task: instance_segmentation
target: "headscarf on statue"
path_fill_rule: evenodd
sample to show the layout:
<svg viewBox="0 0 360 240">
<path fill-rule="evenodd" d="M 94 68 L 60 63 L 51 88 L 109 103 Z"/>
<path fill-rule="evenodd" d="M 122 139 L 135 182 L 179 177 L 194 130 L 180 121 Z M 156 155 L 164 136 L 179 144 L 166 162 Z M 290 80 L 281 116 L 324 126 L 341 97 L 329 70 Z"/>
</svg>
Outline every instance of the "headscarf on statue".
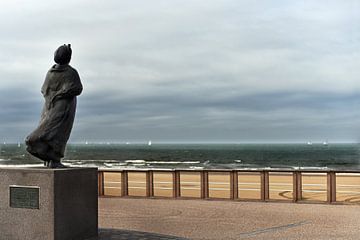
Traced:
<svg viewBox="0 0 360 240">
<path fill-rule="evenodd" d="M 64 44 L 57 49 L 54 54 L 54 60 L 57 64 L 53 65 L 48 72 L 41 90 L 45 98 L 49 100 L 46 104 L 47 108 L 51 107 L 57 99 L 72 97 L 76 96 L 81 94 L 82 90 L 82 86 L 79 75 L 75 69 L 71 67 L 68 63 L 70 62 L 72 52 L 70 44 L 66 45 Z"/>
</svg>

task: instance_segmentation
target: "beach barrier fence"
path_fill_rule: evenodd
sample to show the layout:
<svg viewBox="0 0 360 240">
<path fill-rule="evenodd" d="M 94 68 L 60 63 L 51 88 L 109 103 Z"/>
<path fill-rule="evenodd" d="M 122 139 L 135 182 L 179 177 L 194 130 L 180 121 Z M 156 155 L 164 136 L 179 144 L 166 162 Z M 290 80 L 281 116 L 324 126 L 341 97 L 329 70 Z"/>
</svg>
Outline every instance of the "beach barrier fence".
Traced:
<svg viewBox="0 0 360 240">
<path fill-rule="evenodd" d="M 98 192 L 100 197 L 133 197 L 197 199 L 221 199 L 251 201 L 279 201 L 304 203 L 308 202 L 315 203 L 360 203 L 360 171 L 331 171 L 309 170 L 238 170 L 221 170 L 217 169 L 205 170 L 191 170 L 187 169 L 181 170 L 162 170 L 158 169 L 144 170 L 130 170 L 100 169 L 98 172 Z"/>
</svg>

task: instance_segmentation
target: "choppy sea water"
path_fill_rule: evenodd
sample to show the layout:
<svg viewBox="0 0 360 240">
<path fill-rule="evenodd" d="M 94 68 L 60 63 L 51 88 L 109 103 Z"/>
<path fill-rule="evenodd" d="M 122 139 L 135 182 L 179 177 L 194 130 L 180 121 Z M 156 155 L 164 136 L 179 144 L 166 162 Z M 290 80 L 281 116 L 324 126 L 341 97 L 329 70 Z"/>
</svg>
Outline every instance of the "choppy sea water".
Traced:
<svg viewBox="0 0 360 240">
<path fill-rule="evenodd" d="M 314 144 L 310 145 L 304 144 L 154 144 L 150 146 L 144 144 L 69 144 L 63 162 L 68 165 L 73 166 L 89 166 L 105 168 L 139 168 L 192 169 L 212 169 L 216 168 L 223 169 L 260 168 L 297 168 L 342 169 L 360 169 L 360 144 Z M 40 166 L 42 162 L 31 156 L 26 152 L 24 144 L 0 144 L 0 166 Z"/>
</svg>

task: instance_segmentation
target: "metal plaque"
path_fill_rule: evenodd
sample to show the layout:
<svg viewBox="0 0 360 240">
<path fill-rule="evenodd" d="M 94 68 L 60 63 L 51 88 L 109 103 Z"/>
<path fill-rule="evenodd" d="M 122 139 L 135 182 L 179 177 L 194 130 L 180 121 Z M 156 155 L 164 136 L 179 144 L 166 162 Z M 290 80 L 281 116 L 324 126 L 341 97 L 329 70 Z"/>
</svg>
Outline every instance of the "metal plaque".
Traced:
<svg viewBox="0 0 360 240">
<path fill-rule="evenodd" d="M 39 201 L 40 189 L 39 187 L 31 186 L 10 186 L 10 207 L 15 208 L 16 208 L 39 209 Z"/>
</svg>

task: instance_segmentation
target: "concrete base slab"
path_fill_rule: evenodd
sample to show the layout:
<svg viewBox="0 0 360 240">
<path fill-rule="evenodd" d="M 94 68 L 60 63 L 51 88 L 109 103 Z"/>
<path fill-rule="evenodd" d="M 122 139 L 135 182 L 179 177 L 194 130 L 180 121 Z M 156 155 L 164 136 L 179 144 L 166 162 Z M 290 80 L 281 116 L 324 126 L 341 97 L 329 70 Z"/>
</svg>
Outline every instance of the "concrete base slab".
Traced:
<svg viewBox="0 0 360 240">
<path fill-rule="evenodd" d="M 36 168 L 0 168 L 0 227 L 1 239 L 22 240 L 81 240 L 96 236 L 98 232 L 98 223 L 97 172 L 97 168 L 72 168 L 58 169 Z"/>
</svg>

